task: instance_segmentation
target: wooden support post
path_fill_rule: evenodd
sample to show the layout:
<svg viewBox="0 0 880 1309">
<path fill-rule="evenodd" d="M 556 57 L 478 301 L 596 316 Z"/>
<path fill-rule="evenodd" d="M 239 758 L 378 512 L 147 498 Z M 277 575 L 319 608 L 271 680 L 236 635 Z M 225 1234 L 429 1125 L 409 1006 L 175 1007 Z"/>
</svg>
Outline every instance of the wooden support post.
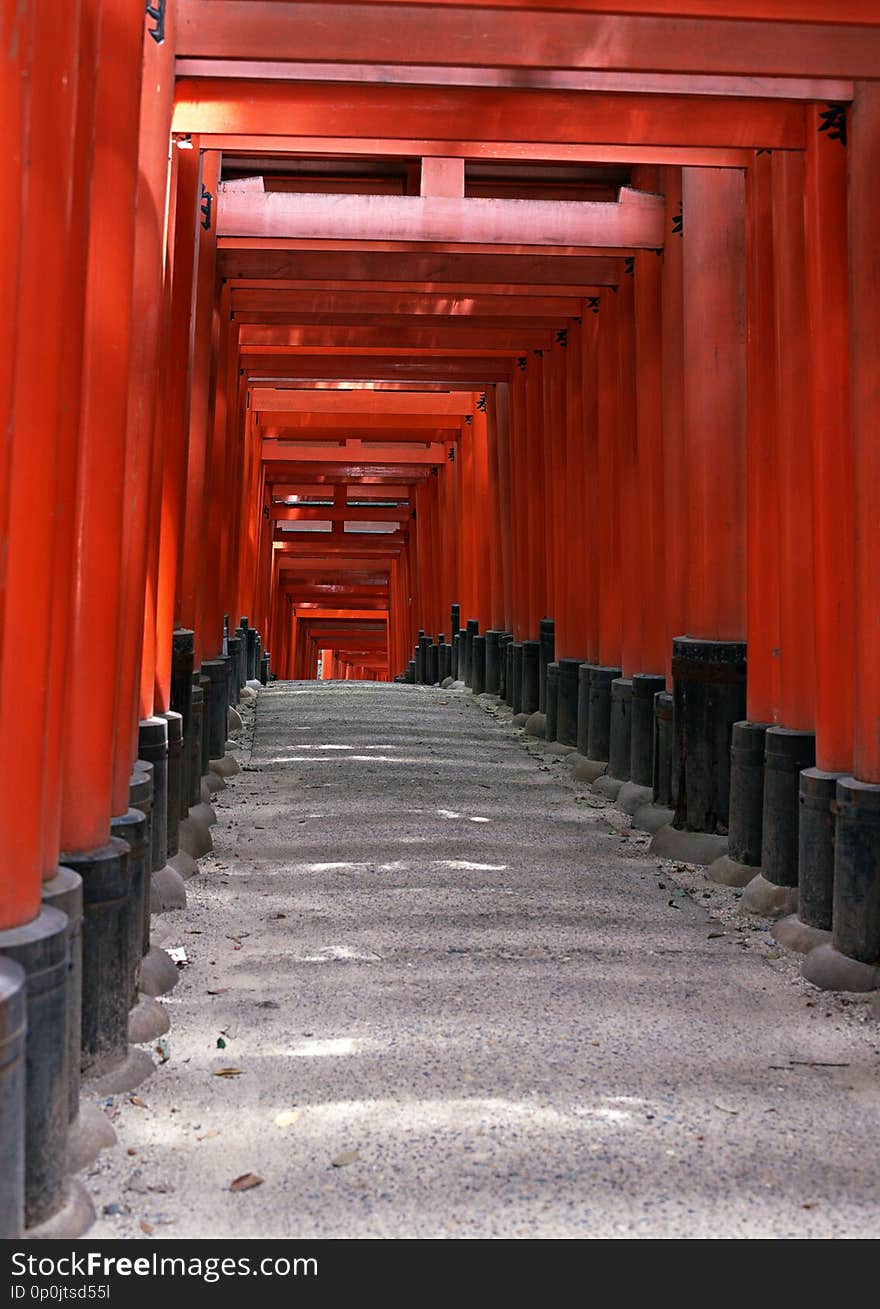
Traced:
<svg viewBox="0 0 880 1309">
<path fill-rule="evenodd" d="M 814 725 L 815 684 L 815 645 L 813 567 L 813 476 L 810 446 L 803 440 L 810 427 L 807 385 L 809 354 L 804 324 L 807 320 L 804 241 L 804 162 L 800 152 L 782 152 L 772 155 L 773 230 L 775 277 L 776 411 L 778 490 L 777 516 L 778 532 L 780 631 L 780 716 L 784 727 L 811 731 Z"/>
<path fill-rule="evenodd" d="M 816 681 L 816 767 L 829 772 L 846 772 L 853 767 L 854 600 L 853 461 L 850 397 L 847 232 L 847 145 L 827 130 L 827 110 L 815 105 L 809 112 L 806 160 L 805 193 L 808 346 L 809 358 L 806 370 L 812 443 L 814 497 L 813 538 L 815 585 Z"/>
<path fill-rule="evenodd" d="M 745 335 L 744 327 L 745 217 L 744 178 L 741 170 L 683 169 L 684 266 L 683 271 L 685 394 L 684 427 L 685 472 L 688 490 L 686 516 L 680 527 L 689 547 L 685 614 L 688 634 L 705 639 L 743 641 L 746 630 L 745 562 L 746 555 L 745 456 Z"/>
<path fill-rule="evenodd" d="M 144 18 L 123 0 L 103 0 L 96 93 L 96 136 L 92 179 L 75 540 L 76 602 L 68 652 L 71 700 L 66 713 L 62 781 L 62 845 L 65 851 L 89 851 L 105 845 L 109 838 L 111 816 L 120 799 L 112 794 L 114 745 L 118 707 L 119 610 L 122 591 L 122 547 L 126 416 L 128 400 L 139 112 Z"/>
</svg>

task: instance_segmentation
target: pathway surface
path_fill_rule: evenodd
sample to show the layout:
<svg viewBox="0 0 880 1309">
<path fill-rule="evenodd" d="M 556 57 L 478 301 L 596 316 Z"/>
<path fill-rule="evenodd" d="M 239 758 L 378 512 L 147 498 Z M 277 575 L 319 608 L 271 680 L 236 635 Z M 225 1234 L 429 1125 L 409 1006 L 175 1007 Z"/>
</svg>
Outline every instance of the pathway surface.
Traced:
<svg viewBox="0 0 880 1309">
<path fill-rule="evenodd" d="M 749 936 L 717 920 L 675 884 L 637 836 L 622 837 L 618 812 L 594 806 L 566 773 L 464 694 L 396 685 L 279 683 L 259 695 L 251 758 L 216 803 L 215 851 L 189 886 L 188 910 L 164 917 L 166 942 L 184 945 L 190 960 L 168 1002 L 172 1020 L 165 1061 L 135 1095 L 108 1104 L 121 1140 L 85 1179 L 103 1216 L 91 1235 L 145 1237 L 876 1237 L 880 1223 L 880 1046 L 864 1005 L 842 1006 L 807 987 L 763 931 Z M 253 1171 L 263 1182 L 234 1194 L 229 1182 Z"/>
</svg>

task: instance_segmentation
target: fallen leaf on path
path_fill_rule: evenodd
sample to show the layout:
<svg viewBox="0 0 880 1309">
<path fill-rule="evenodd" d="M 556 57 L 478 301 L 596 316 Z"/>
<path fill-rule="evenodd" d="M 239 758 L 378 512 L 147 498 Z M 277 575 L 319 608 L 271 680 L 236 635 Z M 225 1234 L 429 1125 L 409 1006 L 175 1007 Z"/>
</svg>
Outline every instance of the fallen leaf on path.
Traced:
<svg viewBox="0 0 880 1309">
<path fill-rule="evenodd" d="M 738 1114 L 740 1110 L 720 1102 L 715 1102 L 715 1107 L 723 1112 L 734 1115 Z"/>
<path fill-rule="evenodd" d="M 155 1229 L 146 1219 L 142 1219 L 139 1225 L 141 1230 L 146 1234 L 152 1234 Z"/>
<path fill-rule="evenodd" d="M 207 994 L 212 996 L 221 995 L 227 993 L 229 988 L 218 988 L 220 989 L 208 990 Z"/>
<path fill-rule="evenodd" d="M 226 1049 L 226 1044 L 225 1040 L 221 1037 L 219 1037 L 216 1042 L 216 1048 L 221 1049 Z"/>
<path fill-rule="evenodd" d="M 136 1095 L 129 1096 L 129 1103 L 137 1107 L 144 1108 L 145 1109 L 149 1107 L 146 1102 L 142 1100 L 142 1098 Z"/>
<path fill-rule="evenodd" d="M 248 1172 L 237 1177 L 230 1183 L 229 1191 L 236 1192 L 240 1192 L 255 1188 L 263 1184 L 264 1180 L 262 1177 L 252 1172 Z"/>
<path fill-rule="evenodd" d="M 355 1148 L 346 1151 L 335 1157 L 332 1161 L 332 1167 L 337 1168 L 345 1167 L 358 1161 L 359 1157 L 359 1149 Z"/>
<path fill-rule="evenodd" d="M 217 1128 L 213 1128 L 197 1135 L 196 1139 L 199 1141 L 215 1138 L 221 1134 L 221 1129 Z"/>
<path fill-rule="evenodd" d="M 283 1128 L 293 1125 L 299 1118 L 301 1113 L 300 1109 L 284 1110 L 276 1116 L 274 1121 L 278 1127 Z"/>
<path fill-rule="evenodd" d="M 237 1067 L 224 1067 L 213 1071 L 213 1075 L 218 1077 L 231 1078 L 236 1077 L 242 1074 L 243 1070 Z"/>
</svg>

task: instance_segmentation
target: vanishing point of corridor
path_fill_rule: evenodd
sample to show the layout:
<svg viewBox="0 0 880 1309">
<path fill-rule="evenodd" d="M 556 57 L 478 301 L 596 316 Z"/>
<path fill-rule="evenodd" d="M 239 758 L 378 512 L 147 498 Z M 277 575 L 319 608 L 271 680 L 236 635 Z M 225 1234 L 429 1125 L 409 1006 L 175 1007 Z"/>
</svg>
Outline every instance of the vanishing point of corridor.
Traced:
<svg viewBox="0 0 880 1309">
<path fill-rule="evenodd" d="M 254 731 L 240 736 L 242 771 L 216 799 L 215 849 L 188 885 L 189 907 L 162 916 L 161 941 L 189 958 L 166 1004 L 173 1020 L 156 1071 L 136 1092 L 105 1101 L 123 1148 L 103 1152 L 85 1180 L 98 1209 L 97 1237 L 408 1237 L 775 1238 L 876 1235 L 880 1206 L 870 1142 L 877 1134 L 878 1026 L 866 1022 L 868 1006 L 815 992 L 772 939 L 766 923 L 737 915 L 735 893 L 657 859 L 621 813 L 572 780 L 563 758 L 514 732 L 502 706 L 438 688 L 339 682 L 275 684 L 258 695 Z M 250 1174 L 262 1180 L 234 1193 L 229 1183 Z"/>
</svg>

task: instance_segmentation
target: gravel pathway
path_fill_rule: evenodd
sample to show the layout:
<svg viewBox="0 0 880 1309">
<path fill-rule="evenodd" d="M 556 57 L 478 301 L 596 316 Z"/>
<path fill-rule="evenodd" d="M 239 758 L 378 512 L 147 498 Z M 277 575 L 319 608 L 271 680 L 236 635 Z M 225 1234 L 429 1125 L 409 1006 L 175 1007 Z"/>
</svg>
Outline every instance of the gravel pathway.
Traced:
<svg viewBox="0 0 880 1309">
<path fill-rule="evenodd" d="M 277 683 L 259 695 L 253 739 L 245 732 L 242 773 L 216 799 L 215 851 L 188 886 L 189 907 L 162 919 L 164 943 L 185 946 L 190 962 L 167 1002 L 173 1025 L 154 1075 L 135 1093 L 106 1103 L 120 1139 L 84 1178 L 100 1213 L 92 1237 L 692 1237 L 876 1237 L 880 1224 L 880 1031 L 863 1004 L 824 996 L 808 986 L 762 924 L 739 920 L 731 892 L 711 889 L 695 871 L 658 862 L 620 814 L 571 781 L 564 764 L 522 740 L 499 711 L 488 712 L 468 694 L 397 685 Z M 232 1179 L 254 1173 L 263 1182 L 233 1193 Z"/>
</svg>

